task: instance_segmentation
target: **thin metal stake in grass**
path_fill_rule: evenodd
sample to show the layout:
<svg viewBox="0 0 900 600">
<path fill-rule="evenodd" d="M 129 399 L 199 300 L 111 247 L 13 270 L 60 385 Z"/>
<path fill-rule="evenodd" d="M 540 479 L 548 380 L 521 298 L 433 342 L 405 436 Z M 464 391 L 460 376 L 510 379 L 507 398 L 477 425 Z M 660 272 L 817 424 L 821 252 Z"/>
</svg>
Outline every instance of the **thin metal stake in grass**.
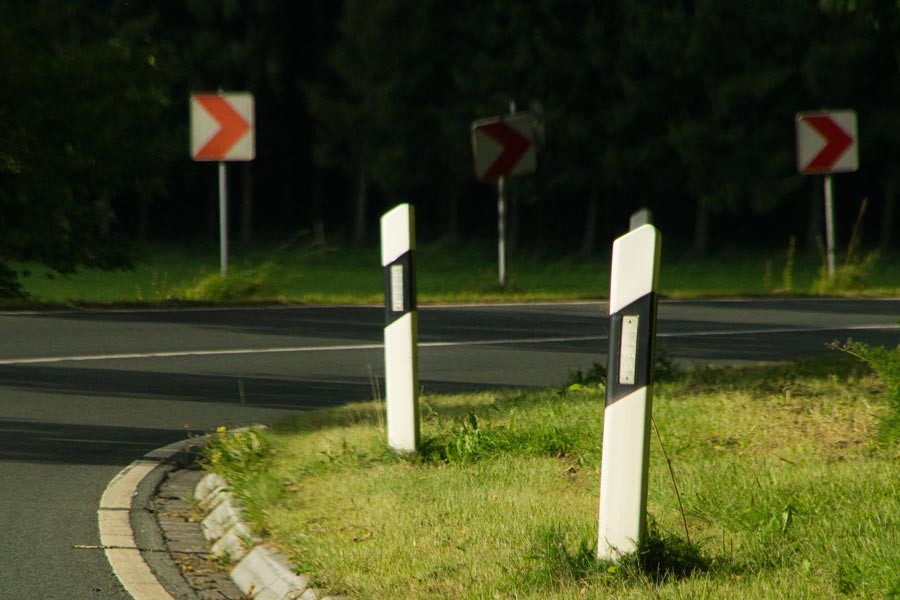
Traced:
<svg viewBox="0 0 900 600">
<path fill-rule="evenodd" d="M 378 377 L 375 375 L 371 365 L 367 365 L 372 396 L 378 407 L 376 414 L 378 426 L 380 431 L 386 431 L 386 425 L 384 420 L 383 405 L 379 381 Z"/>
<path fill-rule="evenodd" d="M 670 475 L 678 503 L 688 545 L 692 545 L 685 513 L 680 493 L 675 476 L 673 466 L 662 441 L 660 433 L 657 424 L 651 415 L 651 421 L 658 441 L 667 464 Z"/>
</svg>

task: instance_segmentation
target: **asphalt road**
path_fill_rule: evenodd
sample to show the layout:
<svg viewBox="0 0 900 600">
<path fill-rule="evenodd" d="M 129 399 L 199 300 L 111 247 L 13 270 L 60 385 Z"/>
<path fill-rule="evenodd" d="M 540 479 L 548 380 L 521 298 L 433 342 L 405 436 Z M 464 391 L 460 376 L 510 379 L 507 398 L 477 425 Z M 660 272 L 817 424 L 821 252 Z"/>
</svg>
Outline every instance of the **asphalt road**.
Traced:
<svg viewBox="0 0 900 600">
<path fill-rule="evenodd" d="M 95 511 L 105 486 L 119 470 L 151 449 L 217 426 L 267 422 L 306 408 L 371 398 L 373 381 L 382 375 L 381 343 L 383 312 L 380 308 L 307 307 L 259 309 L 213 309 L 0 314 L 0 599 L 127 599 L 100 551 L 75 548 L 99 543 Z M 605 362 L 607 321 L 604 304 L 434 307 L 420 309 L 420 378 L 427 394 L 478 387 L 563 384 L 570 369 L 588 369 L 594 362 Z M 771 361 L 824 352 L 827 341 L 851 338 L 891 346 L 900 343 L 900 300 L 757 300 L 708 302 L 665 302 L 660 305 L 659 340 L 677 361 L 712 362 Z"/>
</svg>

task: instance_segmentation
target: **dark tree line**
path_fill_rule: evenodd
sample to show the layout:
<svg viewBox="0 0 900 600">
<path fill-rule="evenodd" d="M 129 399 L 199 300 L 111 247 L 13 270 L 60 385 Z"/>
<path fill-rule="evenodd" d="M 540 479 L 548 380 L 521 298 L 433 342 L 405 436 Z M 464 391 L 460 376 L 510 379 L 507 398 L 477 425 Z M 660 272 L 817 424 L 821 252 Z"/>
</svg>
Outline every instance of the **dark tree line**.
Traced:
<svg viewBox="0 0 900 600">
<path fill-rule="evenodd" d="M 455 3 L 414 0 L 167 0 L 97 0 L 75 3 L 47 0 L 0 0 L 0 266 L 1 288 L 15 285 L 9 261 L 38 260 L 64 272 L 79 265 L 114 266 L 128 261 L 116 240 L 170 237 L 205 240 L 215 236 L 215 168 L 188 159 L 188 98 L 191 91 L 251 90 L 257 99 L 257 160 L 229 167 L 235 232 L 243 242 L 262 235 L 285 237 L 309 232 L 311 239 L 370 243 L 380 212 L 400 201 L 415 202 L 424 239 L 490 238 L 494 230 L 494 189 L 474 181 L 468 130 L 473 119 L 508 112 L 510 104 L 539 114 L 544 131 L 537 173 L 512 183 L 512 243 L 590 254 L 623 228 L 631 211 L 649 206 L 669 238 L 699 255 L 721 244 L 784 244 L 792 234 L 813 245 L 820 228 L 820 179 L 796 175 L 793 118 L 799 109 L 854 108 L 859 114 L 861 171 L 838 178 L 840 222 L 849 223 L 862 197 L 870 197 L 869 243 L 893 244 L 900 151 L 900 7 L 894 0 L 751 0 L 739 3 L 717 1 L 461 0 Z"/>
</svg>

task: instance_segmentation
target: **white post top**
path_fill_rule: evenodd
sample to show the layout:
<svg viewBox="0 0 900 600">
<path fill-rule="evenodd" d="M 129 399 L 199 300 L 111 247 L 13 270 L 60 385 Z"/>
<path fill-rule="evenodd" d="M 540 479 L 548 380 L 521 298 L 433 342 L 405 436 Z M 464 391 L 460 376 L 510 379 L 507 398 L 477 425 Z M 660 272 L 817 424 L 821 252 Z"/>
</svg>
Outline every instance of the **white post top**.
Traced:
<svg viewBox="0 0 900 600">
<path fill-rule="evenodd" d="M 381 219 L 381 234 L 382 266 L 388 265 L 407 252 L 415 248 L 414 215 L 414 207 L 409 204 L 400 204 L 383 215 Z"/>
<path fill-rule="evenodd" d="M 661 241 L 660 233 L 653 225 L 645 224 L 616 239 L 613 245 L 609 315 L 613 314 L 649 293 L 657 291 Z"/>
</svg>

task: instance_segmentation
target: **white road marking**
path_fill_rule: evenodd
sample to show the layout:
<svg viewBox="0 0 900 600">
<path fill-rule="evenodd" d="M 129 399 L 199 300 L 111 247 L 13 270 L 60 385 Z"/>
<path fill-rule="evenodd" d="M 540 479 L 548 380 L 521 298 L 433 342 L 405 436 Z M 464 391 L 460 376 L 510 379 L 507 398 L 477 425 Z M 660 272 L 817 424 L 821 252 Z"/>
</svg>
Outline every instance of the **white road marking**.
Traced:
<svg viewBox="0 0 900 600">
<path fill-rule="evenodd" d="M 128 593 L 136 600 L 173 600 L 172 596 L 160 584 L 143 558 L 136 544 L 130 520 L 130 512 L 133 498 L 141 481 L 164 460 L 189 446 L 197 444 L 200 439 L 191 439 L 174 443 L 147 454 L 143 459 L 135 461 L 116 475 L 110 482 L 102 495 L 98 512 L 98 523 L 101 545 L 114 572 Z"/>
<path fill-rule="evenodd" d="M 378 349 L 382 348 L 382 344 L 363 344 L 361 345 L 332 346 L 314 347 L 316 346 L 291 347 L 255 348 L 161 352 L 109 354 L 97 355 L 74 355 L 54 357 L 43 357 L 0 360 L 0 365 L 34 364 L 87 361 L 97 361 L 139 359 L 228 355 L 236 355 L 325 351 L 336 351 Z"/>
<path fill-rule="evenodd" d="M 53 357 L 39 357 L 0 359 L 0 365 L 17 365 L 138 359 L 196 357 L 288 353 L 383 350 L 383 343 L 325 346 L 305 346 L 198 350 L 90 355 L 69 355 Z M 900 324 L 886 324 L 854 325 L 831 327 L 791 328 L 777 328 L 657 333 L 657 338 L 706 337 L 777 334 L 784 333 L 809 333 L 833 331 L 900 330 Z M 561 343 L 609 340 L 605 334 L 592 336 L 576 336 L 515 338 L 488 340 L 420 342 L 419 347 L 426 348 L 532 344 Z"/>
<path fill-rule="evenodd" d="M 849 325 L 844 326 L 826 327 L 794 328 L 775 328 L 744 330 L 721 330 L 689 332 L 657 333 L 657 337 L 671 338 L 678 337 L 726 336 L 731 335 L 756 335 L 786 333 L 809 333 L 833 331 L 852 331 L 869 330 L 900 329 L 900 324 L 885 324 Z"/>
<path fill-rule="evenodd" d="M 62 316 L 68 315 L 79 316 L 89 314 L 118 314 L 216 312 L 250 312 L 281 311 L 294 310 L 298 311 L 311 310 L 383 309 L 383 303 L 361 304 L 298 304 L 246 306 L 212 306 L 176 307 L 98 308 L 39 310 L 10 310 L 0 311 L 0 316 L 43 316 L 47 315 Z M 596 300 L 581 300 L 500 302 L 443 303 L 417 303 L 420 309 L 488 308 L 501 307 L 564 306 L 592 305 L 605 306 L 607 301 L 601 299 Z"/>
</svg>

